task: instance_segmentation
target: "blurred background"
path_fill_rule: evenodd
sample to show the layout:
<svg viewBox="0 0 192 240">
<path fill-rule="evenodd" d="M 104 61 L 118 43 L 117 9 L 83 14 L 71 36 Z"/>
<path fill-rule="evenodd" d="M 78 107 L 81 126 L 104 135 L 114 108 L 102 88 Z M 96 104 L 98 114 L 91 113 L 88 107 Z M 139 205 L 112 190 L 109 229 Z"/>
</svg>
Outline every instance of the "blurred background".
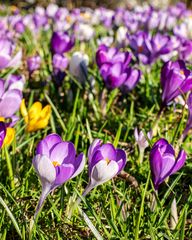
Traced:
<svg viewBox="0 0 192 240">
<path fill-rule="evenodd" d="M 24 8 L 29 7 L 33 7 L 33 5 L 37 5 L 38 4 L 43 6 L 47 6 L 49 2 L 50 3 L 57 3 L 58 5 L 66 7 L 70 9 L 77 7 L 86 7 L 95 8 L 99 6 L 101 6 L 113 9 L 117 7 L 124 7 L 131 8 L 134 6 L 139 5 L 143 5 L 147 3 L 148 3 L 155 7 L 165 7 L 172 4 L 177 4 L 175 3 L 180 2 L 182 1 L 174 0 L 149 0 L 147 1 L 139 0 L 93 0 L 45 0 L 27 0 L 23 1 L 11 0 L 1 0 L 0 3 L 5 4 L 14 5 L 18 7 L 22 7 Z M 185 2 L 188 7 L 188 8 L 192 8 L 192 0 L 184 0 L 181 2 Z"/>
</svg>

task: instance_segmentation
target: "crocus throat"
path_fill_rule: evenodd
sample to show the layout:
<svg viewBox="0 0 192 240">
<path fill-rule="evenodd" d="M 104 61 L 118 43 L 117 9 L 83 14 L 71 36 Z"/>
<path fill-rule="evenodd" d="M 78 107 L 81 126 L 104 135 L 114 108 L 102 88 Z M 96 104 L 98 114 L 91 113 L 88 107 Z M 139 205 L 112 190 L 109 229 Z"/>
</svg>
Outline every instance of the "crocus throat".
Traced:
<svg viewBox="0 0 192 240">
<path fill-rule="evenodd" d="M 60 166 L 60 165 L 57 161 L 53 161 L 52 163 L 54 166 L 55 167 Z"/>
<path fill-rule="evenodd" d="M 184 71 L 182 70 L 178 71 L 180 72 L 180 74 L 184 75 Z"/>
<path fill-rule="evenodd" d="M 107 157 L 105 160 L 107 162 L 107 166 L 109 164 L 111 160 L 110 161 Z"/>
</svg>

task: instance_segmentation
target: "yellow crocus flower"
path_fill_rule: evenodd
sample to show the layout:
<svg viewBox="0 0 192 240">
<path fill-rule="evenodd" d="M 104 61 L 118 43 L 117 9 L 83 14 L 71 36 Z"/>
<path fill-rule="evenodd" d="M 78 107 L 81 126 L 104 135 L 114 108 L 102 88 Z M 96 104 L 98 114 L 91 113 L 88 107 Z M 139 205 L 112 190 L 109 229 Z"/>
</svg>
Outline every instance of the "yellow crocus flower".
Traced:
<svg viewBox="0 0 192 240">
<path fill-rule="evenodd" d="M 11 144 L 15 136 L 15 129 L 13 128 L 8 127 L 7 129 L 6 127 L 6 135 L 4 139 L 3 146 L 7 146 Z"/>
<path fill-rule="evenodd" d="M 23 99 L 20 107 L 21 113 L 24 118 L 26 125 L 27 123 L 26 131 L 29 132 L 37 131 L 37 130 L 45 128 L 48 125 L 51 114 L 51 107 L 50 105 L 46 105 L 43 109 L 41 103 L 37 101 L 31 106 L 29 110 L 27 110 L 25 103 L 25 99 Z"/>
</svg>

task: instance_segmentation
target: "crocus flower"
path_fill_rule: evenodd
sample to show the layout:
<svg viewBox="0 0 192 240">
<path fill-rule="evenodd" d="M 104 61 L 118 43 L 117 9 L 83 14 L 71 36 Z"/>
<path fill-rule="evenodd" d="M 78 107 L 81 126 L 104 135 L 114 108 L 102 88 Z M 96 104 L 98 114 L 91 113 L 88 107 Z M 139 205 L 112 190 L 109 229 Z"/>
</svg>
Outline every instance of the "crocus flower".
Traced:
<svg viewBox="0 0 192 240">
<path fill-rule="evenodd" d="M 28 70 L 30 74 L 34 71 L 39 69 L 41 64 L 41 57 L 38 55 L 34 55 L 36 56 L 32 56 L 27 59 L 27 64 Z"/>
<path fill-rule="evenodd" d="M 167 105 L 170 102 L 176 97 L 191 90 L 192 88 L 192 76 L 190 70 L 187 69 L 185 65 L 184 61 L 180 60 L 174 62 L 170 61 L 165 64 L 162 69 L 161 74 L 162 97 L 162 99 L 163 105 Z"/>
<path fill-rule="evenodd" d="M 55 54 L 53 55 L 52 64 L 54 69 L 62 71 L 66 69 L 68 65 L 68 59 L 66 57 L 59 54 Z"/>
<path fill-rule="evenodd" d="M 40 179 L 42 186 L 42 192 L 36 211 L 35 216 L 36 216 L 48 194 L 54 189 L 69 180 L 75 177 L 83 170 L 85 163 L 85 157 L 83 153 L 79 154 L 76 158 L 76 152 L 73 143 L 69 142 L 63 141 L 59 135 L 55 134 L 50 134 L 39 142 L 37 146 L 35 158 L 34 156 L 33 161 L 33 165 Z"/>
<path fill-rule="evenodd" d="M 126 152 L 120 149 L 116 149 L 111 143 L 102 144 L 102 142 L 99 138 L 93 141 L 93 142 L 90 146 L 88 151 L 89 169 L 89 183 L 83 194 L 83 196 L 84 196 L 95 187 L 106 182 L 111 179 L 119 173 L 121 172 L 121 170 L 125 167 L 126 161 Z"/>
<path fill-rule="evenodd" d="M 139 147 L 140 152 L 143 152 L 149 145 L 148 141 L 145 136 L 142 130 L 140 131 L 139 132 L 137 128 L 135 128 L 134 131 L 134 136 L 137 143 Z M 152 131 L 151 131 L 147 133 L 147 136 L 150 141 L 152 138 Z"/>
<path fill-rule="evenodd" d="M 184 150 L 180 150 L 180 151 L 177 157 L 175 156 L 175 152 L 171 144 L 168 143 L 168 141 L 162 138 L 157 141 L 153 146 L 150 153 L 150 164 L 152 176 L 153 183 L 156 191 L 157 190 L 158 190 L 160 184 L 168 177 L 176 172 L 180 170 L 180 169 L 184 164 L 187 156 Z"/>
<path fill-rule="evenodd" d="M 14 52 L 15 46 L 13 42 L 7 39 L 3 38 L 1 38 L 0 41 L 0 70 L 9 67 L 18 67 L 20 65 L 22 56 L 22 51 L 20 50 L 17 52 L 15 56 L 13 56 Z"/>
<path fill-rule="evenodd" d="M 101 45 L 98 50 L 96 54 L 96 61 L 100 71 L 101 76 L 102 76 L 106 86 L 109 89 L 119 88 L 123 91 L 125 92 L 129 91 L 133 89 L 140 79 L 141 73 L 138 69 L 134 69 L 127 65 L 130 63 L 131 59 L 131 54 L 128 52 L 120 52 L 118 49 L 114 48 L 109 48 L 105 45 Z"/>
<path fill-rule="evenodd" d="M 21 113 L 24 118 L 26 125 L 26 131 L 29 132 L 37 131 L 37 130 L 46 128 L 49 122 L 49 121 L 51 114 L 51 109 L 50 105 L 46 105 L 44 108 L 42 108 L 42 104 L 40 102 L 36 102 L 27 110 L 25 103 L 25 99 L 23 99 L 20 107 Z"/>
<path fill-rule="evenodd" d="M 54 32 L 51 39 L 51 48 L 53 53 L 62 54 L 69 51 L 74 45 L 75 43 L 75 39 L 73 35 L 71 36 L 70 36 L 66 33 L 58 32 Z"/>
<path fill-rule="evenodd" d="M 1 79 L 0 80 L 0 117 L 8 118 L 13 116 L 19 108 L 21 103 L 22 97 L 22 93 L 16 86 L 12 86 L 15 84 L 11 83 L 8 85 L 4 83 L 6 82 Z"/>
</svg>

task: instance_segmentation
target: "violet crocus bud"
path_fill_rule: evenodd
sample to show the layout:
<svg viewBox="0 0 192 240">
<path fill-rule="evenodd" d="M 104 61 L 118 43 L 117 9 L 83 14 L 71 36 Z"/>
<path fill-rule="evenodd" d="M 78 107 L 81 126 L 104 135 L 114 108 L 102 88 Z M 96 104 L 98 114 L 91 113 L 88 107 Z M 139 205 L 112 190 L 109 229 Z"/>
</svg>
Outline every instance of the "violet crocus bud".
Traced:
<svg viewBox="0 0 192 240">
<path fill-rule="evenodd" d="M 84 197 L 89 191 L 90 191 L 97 186 L 106 182 L 111 179 L 119 173 L 125 167 L 126 161 L 126 152 L 120 149 L 116 149 L 111 143 L 102 144 L 102 142 L 99 138 L 93 141 L 93 142 L 90 146 L 88 151 L 89 169 L 89 183 L 83 194 Z"/>
<path fill-rule="evenodd" d="M 166 139 L 161 138 L 154 144 L 151 150 L 150 155 L 150 164 L 152 176 L 152 178 L 155 190 L 158 190 L 160 184 L 164 182 L 169 176 L 180 170 L 183 166 L 186 160 L 187 155 L 186 154 L 184 150 L 180 150 L 180 151 L 177 157 L 175 157 L 175 152 L 171 144 L 170 145 Z"/>
<path fill-rule="evenodd" d="M 190 70 L 187 69 L 185 65 L 184 61 L 180 60 L 174 62 L 170 61 L 166 63 L 163 67 L 161 71 L 161 76 L 162 96 L 162 103 L 164 106 L 171 102 L 173 99 L 180 95 L 184 93 L 186 93 L 192 89 L 192 76 Z"/>
<path fill-rule="evenodd" d="M 41 62 L 41 57 L 38 55 L 34 55 L 36 56 L 29 57 L 27 60 L 27 64 L 28 70 L 30 74 L 36 70 L 38 70 L 40 68 Z"/>
<path fill-rule="evenodd" d="M 42 192 L 35 214 L 34 219 L 36 217 L 43 204 L 43 203 L 50 192 L 70 179 L 75 177 L 83 170 L 85 163 L 85 157 L 83 153 L 79 154 L 76 158 L 76 151 L 73 143 L 69 142 L 62 141 L 61 137 L 56 134 L 50 134 L 39 142 L 37 146 L 35 158 L 34 156 L 33 161 L 33 165 L 40 179 L 42 186 Z"/>
<path fill-rule="evenodd" d="M 75 44 L 75 40 L 74 35 L 70 36 L 65 32 L 66 33 L 58 32 L 54 32 L 51 39 L 51 49 L 53 53 L 62 54 L 69 51 L 74 45 Z"/>
</svg>

